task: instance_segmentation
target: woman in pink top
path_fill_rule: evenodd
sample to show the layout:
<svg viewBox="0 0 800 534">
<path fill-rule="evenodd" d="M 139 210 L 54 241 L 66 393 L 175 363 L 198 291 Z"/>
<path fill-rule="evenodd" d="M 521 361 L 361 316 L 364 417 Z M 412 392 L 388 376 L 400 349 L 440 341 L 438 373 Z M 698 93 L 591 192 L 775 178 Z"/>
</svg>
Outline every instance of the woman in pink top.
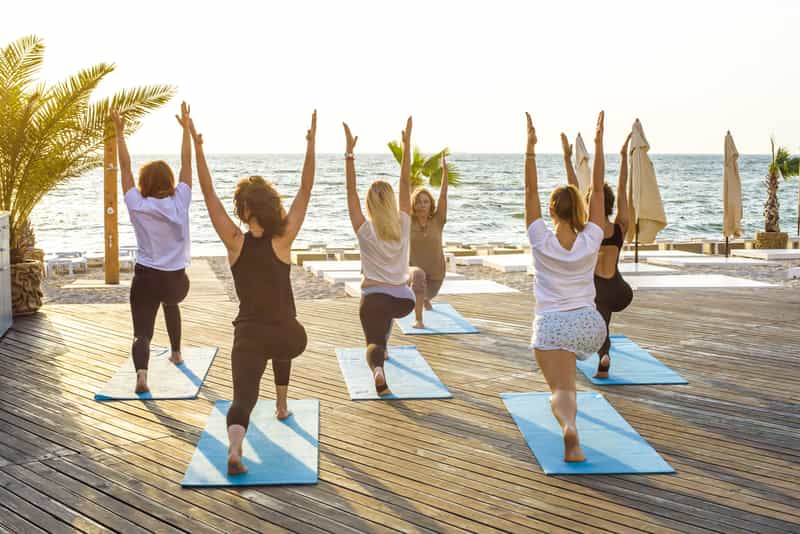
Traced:
<svg viewBox="0 0 800 534">
<path fill-rule="evenodd" d="M 535 157 L 536 134 L 530 116 L 526 113 L 528 134 L 525 162 L 525 213 L 535 272 L 534 290 L 536 302 L 532 344 L 537 362 L 552 392 L 550 400 L 553 413 L 562 429 L 565 449 L 564 458 L 566 462 L 578 462 L 586 459 L 580 447 L 576 422 L 577 407 L 576 396 L 576 358 L 585 359 L 598 350 L 602 345 L 607 333 L 605 324 L 595 305 L 594 270 L 603 236 L 604 206 L 604 157 L 594 158 L 591 196 L 589 202 L 589 221 L 586 223 L 585 204 L 577 188 L 571 185 L 557 187 L 550 196 L 549 212 L 555 227 L 555 233 L 547 228 L 542 218 L 538 190 L 538 181 Z M 595 142 L 595 154 L 603 154 L 603 127 L 604 115 L 602 111 L 598 118 Z"/>
</svg>

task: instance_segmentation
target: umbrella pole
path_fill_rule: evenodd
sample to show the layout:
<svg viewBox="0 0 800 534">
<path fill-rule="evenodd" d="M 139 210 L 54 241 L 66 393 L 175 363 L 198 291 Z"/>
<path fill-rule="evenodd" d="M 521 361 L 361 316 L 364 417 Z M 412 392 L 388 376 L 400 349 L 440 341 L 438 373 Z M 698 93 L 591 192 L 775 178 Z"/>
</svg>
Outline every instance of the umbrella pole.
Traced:
<svg viewBox="0 0 800 534">
<path fill-rule="evenodd" d="M 636 224 L 635 235 L 635 263 L 638 264 L 638 253 L 639 227 L 639 223 L 637 220 Z"/>
<path fill-rule="evenodd" d="M 725 256 L 726 258 L 729 257 L 729 251 L 730 253 L 729 246 L 729 238 L 727 235 L 725 238 L 725 247 L 726 251 Z"/>
</svg>

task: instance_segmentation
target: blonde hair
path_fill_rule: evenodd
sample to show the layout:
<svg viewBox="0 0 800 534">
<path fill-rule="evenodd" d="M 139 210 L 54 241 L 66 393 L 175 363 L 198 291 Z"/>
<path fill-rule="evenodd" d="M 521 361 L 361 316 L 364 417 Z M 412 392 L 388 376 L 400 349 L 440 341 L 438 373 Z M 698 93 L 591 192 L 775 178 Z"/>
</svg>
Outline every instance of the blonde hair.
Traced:
<svg viewBox="0 0 800 534">
<path fill-rule="evenodd" d="M 550 208 L 555 215 L 560 219 L 568 223 L 575 232 L 580 232 L 585 228 L 587 220 L 587 209 L 583 198 L 578 189 L 572 185 L 558 186 L 551 194 L 550 199 Z"/>
<path fill-rule="evenodd" d="M 388 241 L 400 241 L 401 237 L 401 229 L 397 201 L 392 187 L 388 182 L 380 180 L 375 180 L 371 185 L 368 191 L 366 202 L 368 215 L 373 224 L 376 234 L 381 240 Z"/>
<path fill-rule="evenodd" d="M 429 199 L 430 203 L 430 207 L 429 211 L 428 218 L 432 217 L 435 213 L 436 209 L 436 205 L 435 200 L 432 194 L 425 187 L 420 187 L 415 190 L 412 195 L 411 198 L 412 213 L 416 216 L 416 204 L 417 200 L 420 195 L 426 195 Z"/>
</svg>

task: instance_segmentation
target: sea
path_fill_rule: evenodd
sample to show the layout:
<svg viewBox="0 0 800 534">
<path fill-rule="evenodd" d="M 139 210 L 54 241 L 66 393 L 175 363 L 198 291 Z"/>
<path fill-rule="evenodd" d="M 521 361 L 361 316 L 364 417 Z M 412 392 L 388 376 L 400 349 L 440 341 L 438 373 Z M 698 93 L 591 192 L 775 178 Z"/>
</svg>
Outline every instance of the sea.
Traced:
<svg viewBox="0 0 800 534">
<path fill-rule="evenodd" d="M 450 188 L 445 241 L 474 244 L 496 242 L 519 244 L 525 242 L 523 168 L 524 156 L 520 154 L 460 154 L 452 154 L 450 160 L 460 171 L 460 185 Z M 723 217 L 722 198 L 723 155 L 651 154 L 669 225 L 658 236 L 658 240 L 721 239 Z M 35 208 L 31 217 L 39 247 L 49 253 L 67 251 L 103 251 L 103 179 L 102 168 L 66 182 L 47 194 Z M 341 154 L 318 154 L 315 183 L 308 213 L 296 243 L 302 245 L 354 246 L 356 241 L 348 219 L 343 158 Z M 287 210 L 299 185 L 303 154 L 207 155 L 216 191 L 229 212 L 233 213 L 233 192 L 237 180 L 250 175 L 260 175 L 274 183 L 283 196 Z M 768 155 L 742 155 L 739 159 L 743 198 L 743 235 L 748 238 L 764 228 L 765 179 L 770 159 Z M 194 189 L 190 214 L 192 256 L 224 255 L 224 250 L 210 222 L 198 185 Z M 370 183 L 377 178 L 397 184 L 400 167 L 390 154 L 363 154 L 357 156 L 358 184 L 362 199 Z M 781 180 L 779 189 L 781 229 L 796 236 L 799 179 Z M 541 195 L 544 206 L 551 189 L 566 181 L 562 158 L 559 153 L 537 155 Z M 119 189 L 119 229 L 121 245 L 134 245 L 136 239 Z M 171 165 L 177 177 L 179 162 L 178 154 L 165 155 L 133 155 L 134 175 L 141 163 L 162 158 Z M 620 155 L 610 153 L 606 158 L 606 180 L 616 188 Z"/>
</svg>

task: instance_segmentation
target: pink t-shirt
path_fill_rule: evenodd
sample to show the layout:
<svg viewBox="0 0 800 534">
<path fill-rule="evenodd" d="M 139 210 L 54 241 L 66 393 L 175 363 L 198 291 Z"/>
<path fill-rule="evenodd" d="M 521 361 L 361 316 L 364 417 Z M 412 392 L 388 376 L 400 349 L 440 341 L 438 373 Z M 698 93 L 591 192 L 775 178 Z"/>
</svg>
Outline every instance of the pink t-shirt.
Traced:
<svg viewBox="0 0 800 534">
<path fill-rule="evenodd" d="M 555 235 L 545 224 L 542 218 L 538 218 L 528 227 L 528 235 L 532 253 L 535 272 L 534 291 L 536 302 L 535 313 L 571 310 L 589 306 L 595 307 L 594 269 L 596 265 L 598 252 L 603 239 L 603 229 L 591 222 L 578 234 L 572 248 L 568 250 L 562 246 Z"/>
<path fill-rule="evenodd" d="M 186 268 L 190 262 L 189 209 L 191 201 L 191 188 L 181 181 L 177 186 L 173 195 L 165 198 L 143 197 L 136 187 L 129 189 L 125 194 L 124 198 L 137 241 L 137 263 L 147 267 L 167 271 L 174 271 Z"/>
</svg>

